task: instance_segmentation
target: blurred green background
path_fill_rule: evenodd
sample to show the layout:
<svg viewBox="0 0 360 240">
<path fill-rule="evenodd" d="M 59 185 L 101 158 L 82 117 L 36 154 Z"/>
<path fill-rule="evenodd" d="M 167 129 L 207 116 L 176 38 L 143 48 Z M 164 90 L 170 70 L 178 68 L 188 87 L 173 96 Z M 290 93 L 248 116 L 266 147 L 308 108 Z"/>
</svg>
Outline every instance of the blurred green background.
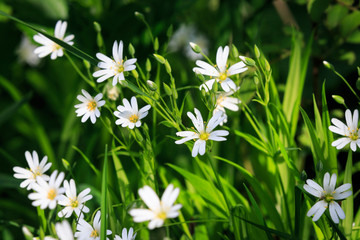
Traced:
<svg viewBox="0 0 360 240">
<path fill-rule="evenodd" d="M 125 45 L 125 54 L 129 54 L 127 47 L 130 42 L 136 49 L 135 55 L 140 65 L 144 66 L 147 58 L 152 59 L 153 46 L 145 25 L 134 16 L 135 11 L 141 12 L 151 27 L 154 36 L 158 37 L 160 45 L 160 52 L 167 57 L 172 67 L 177 86 L 200 85 L 191 69 L 195 66 L 195 60 L 190 57 L 188 41 L 202 41 L 211 59 L 215 58 L 216 51 L 219 46 L 234 44 L 242 55 L 253 56 L 252 49 L 256 43 L 270 61 L 275 80 L 280 86 L 286 81 L 291 44 L 291 35 L 295 28 L 300 31 L 305 43 L 313 33 L 314 39 L 302 102 L 303 109 L 311 109 L 313 93 L 319 99 L 322 82 L 326 79 L 328 97 L 334 94 L 350 97 L 345 101 L 350 109 L 358 105 L 342 82 L 322 65 L 323 59 L 331 62 L 340 73 L 344 75 L 352 86 L 357 85 L 358 74 L 356 68 L 359 64 L 360 22 L 359 4 L 355 1 L 347 0 L 330 1 L 326 0 L 295 0 L 291 1 L 241 0 L 180 0 L 176 1 L 142 0 L 0 0 L 0 10 L 52 33 L 57 20 L 66 20 L 68 24 L 67 33 L 75 35 L 74 46 L 94 57 L 99 50 L 97 43 L 97 34 L 94 28 L 94 20 L 101 25 L 103 40 L 109 56 L 114 40 L 123 40 Z M 82 124 L 75 114 L 76 97 L 86 85 L 77 74 L 65 57 L 53 61 L 48 57 L 41 59 L 39 65 L 33 66 L 20 60 L 18 48 L 24 36 L 31 40 L 35 32 L 0 15 L 0 133 L 0 158 L 2 166 L 0 172 L 0 239 L 21 239 L 22 235 L 18 226 L 24 223 L 34 227 L 38 226 L 36 210 L 27 198 L 27 191 L 19 188 L 19 182 L 12 177 L 14 165 L 25 167 L 24 151 L 36 150 L 40 157 L 47 155 L 54 163 L 52 169 L 64 170 L 62 158 L 73 165 L 73 173 L 78 183 L 91 184 L 95 196 L 100 182 L 79 154 L 72 146 L 79 148 L 91 159 L 92 163 L 100 169 L 105 144 L 110 140 L 109 134 L 101 130 L 102 126 L 99 120 L 94 126 L 89 122 Z M 174 145 L 165 151 L 155 153 L 158 163 L 172 162 L 182 166 L 191 165 L 191 159 L 187 158 L 188 152 L 184 153 Z M 135 169 L 129 160 L 123 163 L 135 191 L 137 189 Z M 165 126 L 159 125 L 160 136 L 174 135 L 174 130 L 169 131 Z M 89 208 L 94 209 L 99 205 L 99 198 L 95 197 Z M 329 109 L 342 108 L 329 98 Z M 156 139 L 160 145 L 172 138 Z M 85 71 L 81 60 L 76 60 L 76 64 Z M 174 43 L 167 44 L 170 38 Z M 194 98 L 200 104 L 201 100 Z M 241 148 L 237 153 L 241 155 Z"/>
</svg>

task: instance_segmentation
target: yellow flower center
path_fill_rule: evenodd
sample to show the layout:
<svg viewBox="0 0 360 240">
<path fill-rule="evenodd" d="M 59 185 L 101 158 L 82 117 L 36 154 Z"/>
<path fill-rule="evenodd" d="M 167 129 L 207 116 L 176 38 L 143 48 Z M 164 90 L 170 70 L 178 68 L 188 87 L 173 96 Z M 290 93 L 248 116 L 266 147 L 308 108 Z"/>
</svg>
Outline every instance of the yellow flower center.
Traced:
<svg viewBox="0 0 360 240">
<path fill-rule="evenodd" d="M 96 101 L 92 100 L 93 101 L 89 101 L 87 105 L 87 109 L 90 111 L 94 111 L 96 109 L 97 105 Z"/>
<path fill-rule="evenodd" d="M 204 141 L 208 140 L 208 139 L 210 135 L 210 134 L 206 132 L 202 132 L 202 134 L 201 132 L 199 138 L 202 140 L 206 140 Z"/>
<path fill-rule="evenodd" d="M 226 80 L 227 76 L 226 71 L 225 73 L 221 73 L 219 77 L 219 79 L 220 81 L 219 80 L 220 83 L 225 80 Z"/>
<path fill-rule="evenodd" d="M 62 48 L 61 46 L 55 43 L 54 43 L 52 47 L 52 51 L 56 51 Z"/>
<path fill-rule="evenodd" d="M 165 220 L 167 216 L 166 212 L 162 210 L 163 211 L 161 211 L 157 214 L 157 218 L 164 220 Z"/>
<path fill-rule="evenodd" d="M 53 200 L 55 199 L 56 195 L 56 190 L 54 189 L 50 189 L 48 192 L 47 197 L 48 199 Z"/>
<path fill-rule="evenodd" d="M 71 205 L 69 205 L 73 208 L 77 208 L 79 204 L 77 199 L 71 201 Z"/>
<path fill-rule="evenodd" d="M 136 123 L 139 119 L 139 117 L 135 114 L 134 114 L 130 116 L 129 121 L 133 123 Z"/>
<path fill-rule="evenodd" d="M 41 172 L 39 167 L 38 166 L 35 170 L 31 169 L 29 170 L 32 172 L 33 176 L 32 175 L 33 179 L 36 179 L 37 176 L 41 176 L 42 174 L 42 172 Z"/>
<path fill-rule="evenodd" d="M 90 237 L 96 238 L 94 237 L 99 237 L 99 233 L 95 230 L 93 230 L 90 235 Z"/>
<path fill-rule="evenodd" d="M 349 133 L 349 137 L 350 139 L 355 141 L 356 140 L 359 138 L 358 134 L 358 130 L 360 129 L 356 128 L 356 130 L 354 130 L 350 131 L 350 128 L 348 128 L 350 135 Z"/>
</svg>

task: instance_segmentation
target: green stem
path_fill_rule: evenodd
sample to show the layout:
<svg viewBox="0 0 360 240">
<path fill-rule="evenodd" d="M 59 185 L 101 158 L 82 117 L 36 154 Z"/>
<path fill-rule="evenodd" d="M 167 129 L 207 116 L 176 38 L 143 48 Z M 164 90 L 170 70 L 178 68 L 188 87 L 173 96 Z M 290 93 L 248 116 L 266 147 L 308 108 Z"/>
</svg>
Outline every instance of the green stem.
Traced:
<svg viewBox="0 0 360 240">
<path fill-rule="evenodd" d="M 67 58 L 75 70 L 83 80 L 87 83 L 93 88 L 99 90 L 96 87 L 95 83 L 94 83 L 90 80 L 82 73 L 78 67 L 67 53 L 65 52 L 64 54 Z"/>
<path fill-rule="evenodd" d="M 359 97 L 351 86 L 343 76 L 334 69 L 334 71 L 333 69 L 334 73 L 342 79 L 351 91 L 360 102 L 360 97 Z"/>
</svg>

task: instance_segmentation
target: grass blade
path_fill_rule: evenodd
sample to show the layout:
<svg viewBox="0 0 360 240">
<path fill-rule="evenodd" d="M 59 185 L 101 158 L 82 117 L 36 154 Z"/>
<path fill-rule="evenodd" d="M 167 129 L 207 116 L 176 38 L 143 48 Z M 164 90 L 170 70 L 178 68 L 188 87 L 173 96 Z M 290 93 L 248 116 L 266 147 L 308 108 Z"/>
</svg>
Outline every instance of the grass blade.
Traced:
<svg viewBox="0 0 360 240">
<path fill-rule="evenodd" d="M 107 200 L 108 202 L 107 195 L 107 184 L 108 166 L 107 145 L 105 145 L 105 150 L 104 163 L 102 175 L 102 185 L 101 192 L 102 190 L 101 197 L 101 223 L 100 236 L 100 240 L 104 240 L 106 239 L 107 223 Z"/>
</svg>

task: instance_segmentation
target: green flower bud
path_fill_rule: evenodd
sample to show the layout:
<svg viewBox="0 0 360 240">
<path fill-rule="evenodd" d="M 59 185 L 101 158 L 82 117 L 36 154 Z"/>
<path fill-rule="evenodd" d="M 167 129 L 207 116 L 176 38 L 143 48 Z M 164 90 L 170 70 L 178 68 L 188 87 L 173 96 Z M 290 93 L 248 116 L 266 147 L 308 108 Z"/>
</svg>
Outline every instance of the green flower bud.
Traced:
<svg viewBox="0 0 360 240">
<path fill-rule="evenodd" d="M 168 74 L 172 73 L 171 72 L 171 67 L 168 61 L 166 59 L 165 61 L 165 68 Z"/>
<path fill-rule="evenodd" d="M 238 50 L 234 44 L 232 44 L 232 54 L 235 58 L 239 57 L 239 53 Z"/>
<path fill-rule="evenodd" d="M 143 139 L 141 132 L 137 129 L 139 128 L 136 128 L 134 129 L 135 133 L 135 137 L 138 142 L 143 142 L 144 138 Z"/>
<path fill-rule="evenodd" d="M 202 51 L 202 49 L 195 43 L 191 42 L 189 43 L 192 49 L 195 53 L 201 53 Z"/>
<path fill-rule="evenodd" d="M 334 71 L 335 70 L 333 65 L 326 61 L 323 61 L 323 65 L 327 68 Z"/>
<path fill-rule="evenodd" d="M 157 54 L 153 54 L 153 55 L 158 62 L 162 64 L 166 63 L 165 62 L 165 58 L 162 56 Z"/>
<path fill-rule="evenodd" d="M 101 32 L 101 26 L 98 22 L 94 21 L 93 25 L 94 24 L 95 31 L 99 33 Z"/>
<path fill-rule="evenodd" d="M 157 52 L 159 48 L 159 42 L 157 36 L 154 41 L 154 48 L 155 52 Z"/>
<path fill-rule="evenodd" d="M 165 83 L 163 81 L 163 85 L 165 93 L 169 96 L 173 95 L 172 94 L 172 91 L 170 87 Z"/>
<path fill-rule="evenodd" d="M 144 15 L 142 13 L 135 11 L 135 13 L 134 14 L 137 19 L 141 21 L 145 21 Z"/>
<path fill-rule="evenodd" d="M 133 56 L 134 56 L 135 52 L 135 49 L 131 43 L 130 43 L 128 47 L 130 55 Z"/>
<path fill-rule="evenodd" d="M 345 102 L 344 98 L 338 95 L 332 95 L 332 98 L 338 103 L 343 105 Z"/>
<path fill-rule="evenodd" d="M 269 63 L 265 58 L 264 60 L 265 70 L 268 72 L 270 72 L 271 68 Z"/>
<path fill-rule="evenodd" d="M 248 66 L 255 66 L 256 64 L 256 62 L 252 59 L 248 57 L 243 56 L 239 56 L 240 59 Z"/>
<path fill-rule="evenodd" d="M 255 44 L 254 49 L 255 56 L 258 60 L 260 57 L 260 51 L 256 45 Z"/>
<path fill-rule="evenodd" d="M 62 158 L 62 163 L 65 169 L 68 170 L 70 169 L 70 165 L 68 161 Z"/>
<path fill-rule="evenodd" d="M 149 59 L 147 59 L 146 62 L 146 71 L 149 72 L 151 71 L 151 63 Z"/>
<path fill-rule="evenodd" d="M 83 60 L 84 66 L 88 69 L 90 69 L 91 65 L 89 61 L 85 60 Z"/>
<path fill-rule="evenodd" d="M 135 69 L 131 71 L 133 75 L 135 78 L 136 79 L 140 78 L 139 77 L 139 75 L 137 71 L 135 70 L 137 69 Z"/>
<path fill-rule="evenodd" d="M 157 90 L 157 86 L 156 83 L 150 80 L 146 80 L 148 81 L 146 82 L 148 86 L 151 91 L 156 91 Z"/>
</svg>

